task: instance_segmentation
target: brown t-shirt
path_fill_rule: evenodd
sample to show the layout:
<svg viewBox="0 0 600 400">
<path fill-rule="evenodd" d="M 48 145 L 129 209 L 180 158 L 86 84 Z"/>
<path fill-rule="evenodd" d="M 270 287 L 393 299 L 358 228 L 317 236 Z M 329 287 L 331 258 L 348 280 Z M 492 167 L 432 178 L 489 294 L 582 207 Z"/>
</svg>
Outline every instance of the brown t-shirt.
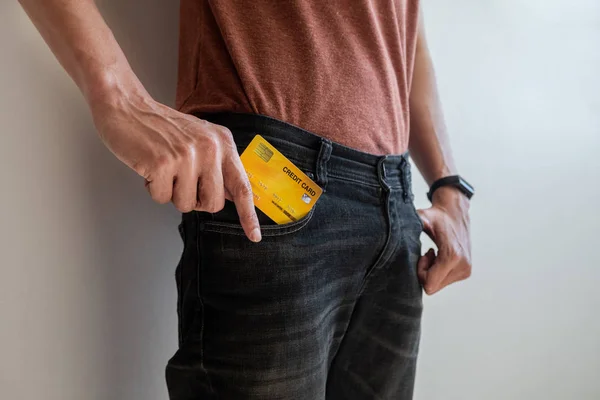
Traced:
<svg viewBox="0 0 600 400">
<path fill-rule="evenodd" d="M 375 154 L 401 153 L 407 149 L 409 130 L 409 96 L 415 51 L 418 14 L 418 0 L 181 0 L 180 56 L 177 107 L 185 113 L 224 111 L 249 112 L 263 114 L 283 120 L 345 145 Z"/>
</svg>

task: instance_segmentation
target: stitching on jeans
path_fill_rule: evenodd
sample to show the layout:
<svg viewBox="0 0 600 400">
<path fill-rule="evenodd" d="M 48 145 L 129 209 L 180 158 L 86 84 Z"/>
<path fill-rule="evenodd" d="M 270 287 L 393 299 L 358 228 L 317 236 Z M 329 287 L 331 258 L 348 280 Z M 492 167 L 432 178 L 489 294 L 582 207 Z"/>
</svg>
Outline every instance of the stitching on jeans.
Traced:
<svg viewBox="0 0 600 400">
<path fill-rule="evenodd" d="M 182 270 L 184 263 L 185 265 L 184 259 L 186 250 L 186 246 L 187 242 L 185 236 L 185 230 L 184 221 L 182 221 L 178 227 L 179 232 L 183 239 L 184 245 L 182 252 L 181 258 L 176 272 L 176 279 L 178 295 L 177 303 L 178 321 L 178 331 L 179 347 L 181 347 L 183 343 L 183 335 L 182 331 L 183 327 L 183 309 L 182 302 L 183 304 L 182 293 L 182 277 L 183 273 Z"/>
<path fill-rule="evenodd" d="M 321 143 L 319 151 L 317 156 L 316 171 L 316 176 L 317 182 L 322 188 L 324 193 L 326 191 L 328 180 L 328 173 L 327 166 L 331 156 L 332 152 L 332 143 L 329 139 L 321 138 Z"/>
<path fill-rule="evenodd" d="M 329 174 L 329 177 L 332 178 L 340 180 L 354 183 L 376 188 L 381 186 L 378 184 L 373 184 L 350 178 L 344 177 L 337 175 L 333 174 Z"/>
<path fill-rule="evenodd" d="M 410 207 L 412 210 L 412 212 L 417 219 L 418 223 L 420 227 L 420 233 L 424 232 L 424 225 L 422 220 L 418 213 L 415 205 L 414 200 L 409 202 Z M 420 244 L 420 239 L 419 242 Z"/>
<path fill-rule="evenodd" d="M 339 175 L 330 174 L 328 175 L 330 178 L 334 178 L 340 180 L 354 183 L 374 188 L 379 188 L 382 186 L 379 184 L 372 183 L 356 180 L 351 178 L 339 176 Z M 390 189 L 396 189 L 396 190 L 401 188 L 401 186 L 390 186 Z"/>
<path fill-rule="evenodd" d="M 366 270 L 361 287 L 358 293 L 359 297 L 363 293 L 374 270 L 385 263 L 393 253 L 389 248 L 392 242 L 392 235 L 393 231 L 392 226 L 392 218 L 390 206 L 392 191 L 390 187 L 385 180 L 385 168 L 384 163 L 386 159 L 386 156 L 382 156 L 378 164 L 378 176 L 382 187 L 385 192 L 383 208 L 384 208 L 384 217 L 387 227 L 385 242 L 378 257 L 372 265 Z M 387 251 L 390 254 L 386 254 Z"/>
<path fill-rule="evenodd" d="M 261 227 L 262 235 L 266 237 L 271 237 L 287 235 L 298 231 L 309 223 L 313 216 L 317 205 L 314 205 L 308 215 L 297 221 L 282 227 L 275 225 L 270 225 Z M 235 235 L 241 236 L 245 236 L 243 229 L 240 225 L 236 224 L 214 221 L 205 221 L 202 223 L 204 231 Z"/>
<path fill-rule="evenodd" d="M 359 296 L 347 301 L 351 304 L 351 308 L 350 314 L 346 321 L 345 325 L 341 332 L 340 340 L 334 353 L 331 358 L 331 361 L 329 362 L 328 369 L 330 369 L 333 365 L 346 337 L 346 335 L 353 320 L 353 315 L 354 315 L 359 298 Z M 339 308 L 343 307 L 345 305 L 342 303 Z M 335 332 L 333 338 L 335 341 Z"/>
<path fill-rule="evenodd" d="M 205 317 L 205 308 L 201 288 L 202 283 L 201 280 L 201 269 L 202 265 L 201 260 L 201 236 L 198 212 L 196 213 L 197 233 L 196 237 L 197 265 L 197 296 L 201 313 L 200 330 L 200 335 L 199 339 L 200 343 L 200 366 L 206 377 L 209 388 L 212 394 L 215 394 L 210 377 L 204 363 L 204 339 Z"/>
<path fill-rule="evenodd" d="M 390 242 L 386 244 L 381 254 L 382 258 L 378 259 L 371 267 L 368 273 L 363 280 L 363 284 L 358 293 L 359 298 L 366 289 L 375 271 L 383 267 L 392 258 L 394 254 L 397 249 L 396 245 L 390 252 L 391 240 L 390 236 Z M 383 257 L 385 252 L 389 252 L 388 256 Z"/>
</svg>

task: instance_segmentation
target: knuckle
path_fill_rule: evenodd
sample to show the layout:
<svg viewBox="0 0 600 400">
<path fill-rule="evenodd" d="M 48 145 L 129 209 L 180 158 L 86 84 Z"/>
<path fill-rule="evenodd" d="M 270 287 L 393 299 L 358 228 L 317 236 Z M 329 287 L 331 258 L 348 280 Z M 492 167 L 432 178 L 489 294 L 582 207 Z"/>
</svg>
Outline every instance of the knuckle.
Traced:
<svg viewBox="0 0 600 400">
<path fill-rule="evenodd" d="M 205 135 L 202 140 L 200 144 L 201 148 L 202 151 L 210 154 L 217 153 L 220 147 L 220 141 L 218 136 L 214 135 Z"/>
<path fill-rule="evenodd" d="M 205 199 L 204 197 L 200 199 L 199 205 L 202 210 L 211 213 L 216 213 L 220 211 L 224 208 L 224 203 L 222 204 L 218 200 L 211 198 L 206 197 Z"/>
<path fill-rule="evenodd" d="M 187 213 L 191 212 L 194 208 L 193 206 L 189 204 L 184 204 L 186 205 L 181 205 L 177 207 L 178 211 L 182 212 L 183 213 Z"/>
<path fill-rule="evenodd" d="M 233 141 L 233 135 L 230 129 L 224 126 L 219 126 L 219 127 L 217 130 L 217 131 L 222 139 L 228 141 Z"/>
<path fill-rule="evenodd" d="M 251 186 L 248 180 L 244 180 L 237 184 L 235 189 L 234 192 L 237 197 L 243 198 L 247 198 L 252 196 L 252 191 Z"/>
<path fill-rule="evenodd" d="M 472 273 L 472 267 L 469 265 L 464 268 L 463 269 L 462 273 L 463 279 L 467 279 L 471 277 Z"/>
<path fill-rule="evenodd" d="M 185 213 L 191 212 L 194 208 L 196 204 L 194 202 L 188 201 L 184 201 L 180 200 L 178 201 L 174 201 L 174 204 L 178 211 Z"/>
<path fill-rule="evenodd" d="M 182 154 L 186 159 L 190 159 L 194 158 L 197 152 L 197 149 L 195 144 L 191 142 L 187 142 L 183 147 L 183 151 Z"/>
<path fill-rule="evenodd" d="M 249 227 L 254 227 L 256 226 L 256 222 L 254 217 L 253 216 L 250 212 L 243 212 L 239 214 L 240 223 L 244 226 Z"/>
<path fill-rule="evenodd" d="M 211 213 L 216 213 L 220 211 L 224 208 L 225 204 L 225 200 L 223 196 L 218 196 L 208 194 L 203 191 L 200 191 L 199 205 L 202 210 Z"/>
<path fill-rule="evenodd" d="M 155 159 L 154 164 L 154 169 L 159 171 L 162 170 L 166 169 L 171 166 L 172 161 L 171 157 L 170 157 L 166 155 L 160 155 Z"/>
<path fill-rule="evenodd" d="M 132 165 L 132 170 L 142 177 L 146 178 L 147 179 L 152 176 L 151 175 L 151 171 L 148 167 L 146 163 L 139 161 Z"/>
<path fill-rule="evenodd" d="M 256 214 L 253 207 L 252 208 L 248 207 L 237 207 L 236 203 L 236 207 L 239 218 L 243 225 L 244 224 L 253 224 L 258 221 L 256 219 Z"/>
<path fill-rule="evenodd" d="M 170 200 L 166 194 L 162 193 L 158 194 L 154 194 L 151 196 L 153 200 L 157 203 L 162 205 L 167 204 Z"/>
<path fill-rule="evenodd" d="M 221 142 L 224 148 L 225 149 L 229 151 L 235 152 L 237 155 L 237 149 L 235 141 L 232 132 L 228 129 L 224 127 L 223 131 L 219 131 Z"/>
<path fill-rule="evenodd" d="M 214 203 L 206 207 L 206 211 L 210 213 L 217 213 L 221 211 L 224 207 L 224 205 L 220 205 L 216 203 Z"/>
<path fill-rule="evenodd" d="M 173 146 L 174 157 L 172 157 L 173 161 L 170 160 L 168 156 L 164 156 L 169 159 L 169 162 L 178 161 L 189 159 L 193 158 L 196 153 L 196 146 L 192 143 L 186 141 Z"/>
</svg>

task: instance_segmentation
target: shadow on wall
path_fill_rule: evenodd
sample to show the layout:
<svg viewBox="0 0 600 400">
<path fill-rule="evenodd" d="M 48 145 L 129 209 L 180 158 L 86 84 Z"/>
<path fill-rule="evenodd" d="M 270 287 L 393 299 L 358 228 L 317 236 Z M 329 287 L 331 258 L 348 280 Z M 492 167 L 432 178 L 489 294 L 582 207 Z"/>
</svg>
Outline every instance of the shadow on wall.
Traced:
<svg viewBox="0 0 600 400">
<path fill-rule="evenodd" d="M 0 39 L 1 46 L 10 56 L 3 60 L 2 103 L 6 106 L 0 116 L 18 122 L 0 144 L 7 154 L 2 165 L 26 165 L 21 175 L 4 171 L 17 197 L 3 212 L 24 214 L 27 226 L 14 232 L 8 229 L 0 233 L 19 237 L 11 242 L 16 250 L 1 259 L 18 260 L 17 268 L 2 270 L 14 280 L 5 280 L 10 286 L 2 311 L 14 309 L 14 316 L 4 316 L 0 336 L 10 355 L 0 367 L 0 397 L 20 399 L 23 394 L 50 399 L 129 400 L 155 400 L 167 398 L 163 369 L 177 347 L 176 298 L 174 272 L 182 247 L 176 228 L 180 214 L 171 206 L 160 206 L 153 203 L 144 189 L 143 180 L 117 160 L 95 136 L 86 105 L 53 61 L 17 3 L 1 5 L 0 17 L 7 17 L 9 32 L 17 31 L 19 36 L 12 39 L 5 34 Z M 155 99 L 169 105 L 173 104 L 176 80 L 179 1 L 169 0 L 98 0 L 99 6 L 137 74 Z M 46 240 L 40 232 L 49 232 L 57 237 Z M 20 218 L 10 215 L 16 226 Z M 16 252 L 22 248 L 31 255 Z M 30 245 L 39 241 L 39 249 Z"/>
<path fill-rule="evenodd" d="M 176 349 L 176 300 L 174 272 L 181 248 L 177 235 L 178 212 L 171 206 L 158 206 L 153 203 L 143 188 L 143 181 L 134 173 L 125 168 L 105 149 L 97 145 L 88 150 L 88 186 L 99 241 L 96 254 L 99 266 L 104 264 L 107 307 L 105 320 L 110 324 L 105 347 L 110 353 L 109 365 L 114 368 L 109 371 L 110 399 L 153 399 L 166 398 L 166 389 L 163 377 L 165 365 Z M 179 1 L 151 0 L 105 0 L 98 3 L 100 8 L 136 73 L 156 100 L 173 105 L 176 81 Z"/>
<path fill-rule="evenodd" d="M 174 272 L 182 247 L 177 234 L 178 212 L 171 206 L 159 206 L 153 203 L 145 191 L 142 179 L 121 164 L 91 132 L 90 119 L 80 96 L 76 98 L 63 81 L 53 81 L 46 62 L 47 54 L 23 52 L 23 66 L 28 72 L 28 80 L 48 106 L 37 112 L 38 116 L 56 113 L 68 119 L 65 134 L 50 137 L 42 132 L 32 132 L 31 136 L 48 146 L 48 152 L 59 154 L 55 149 L 61 147 L 73 160 L 65 161 L 66 166 L 79 170 L 73 175 L 78 179 L 56 196 L 71 196 L 67 191 L 76 191 L 72 196 L 80 201 L 83 211 L 72 209 L 72 215 L 83 214 L 85 221 L 80 222 L 86 238 L 82 243 L 92 243 L 85 251 L 85 265 L 76 265 L 77 279 L 92 279 L 77 288 L 86 296 L 81 307 L 92 322 L 91 326 L 77 315 L 71 315 L 65 330 L 71 331 L 70 336 L 89 335 L 84 342 L 93 347 L 82 350 L 88 354 L 64 356 L 66 361 L 80 364 L 83 380 L 95 386 L 85 388 L 90 399 L 147 400 L 165 399 L 164 367 L 177 345 L 176 302 Z M 179 1 L 133 0 L 98 0 L 102 12 L 128 57 L 133 68 L 154 98 L 168 105 L 173 103 L 176 80 Z M 66 220 L 64 227 L 58 227 L 58 232 L 71 228 Z M 60 370 L 71 371 L 79 367 L 70 365 Z M 15 89 L 16 96 L 28 97 Z M 80 389 L 66 389 L 69 394 Z M 64 327 L 52 327 L 58 332 Z"/>
</svg>

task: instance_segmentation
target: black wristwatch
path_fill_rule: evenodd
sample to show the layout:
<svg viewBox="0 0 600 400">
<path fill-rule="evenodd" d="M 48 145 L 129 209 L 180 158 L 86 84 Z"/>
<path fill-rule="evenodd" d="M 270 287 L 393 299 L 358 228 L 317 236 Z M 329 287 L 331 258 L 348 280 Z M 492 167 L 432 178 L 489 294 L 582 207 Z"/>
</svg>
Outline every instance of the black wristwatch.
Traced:
<svg viewBox="0 0 600 400">
<path fill-rule="evenodd" d="M 437 180 L 432 184 L 428 193 L 427 194 L 428 199 L 432 202 L 434 192 L 441 187 L 446 186 L 451 186 L 456 188 L 461 192 L 469 199 L 474 195 L 474 188 L 468 182 L 458 175 L 454 175 L 452 176 L 448 176 Z"/>
</svg>

